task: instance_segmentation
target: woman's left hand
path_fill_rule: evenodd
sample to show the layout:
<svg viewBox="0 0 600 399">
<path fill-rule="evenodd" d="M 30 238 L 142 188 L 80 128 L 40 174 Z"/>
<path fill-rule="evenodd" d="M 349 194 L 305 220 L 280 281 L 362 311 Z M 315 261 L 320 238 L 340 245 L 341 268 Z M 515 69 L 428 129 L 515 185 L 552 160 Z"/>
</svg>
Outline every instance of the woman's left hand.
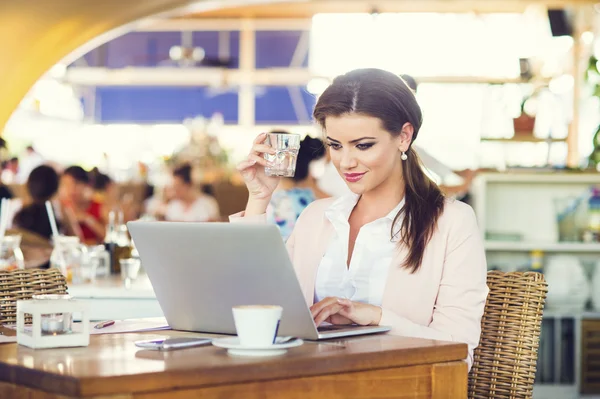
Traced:
<svg viewBox="0 0 600 399">
<path fill-rule="evenodd" d="M 341 325 L 346 324 L 371 325 L 379 325 L 382 313 L 382 309 L 377 306 L 351 301 L 347 299 L 335 297 L 328 297 L 313 305 L 310 308 L 314 321 L 317 326 L 324 322 Z"/>
</svg>

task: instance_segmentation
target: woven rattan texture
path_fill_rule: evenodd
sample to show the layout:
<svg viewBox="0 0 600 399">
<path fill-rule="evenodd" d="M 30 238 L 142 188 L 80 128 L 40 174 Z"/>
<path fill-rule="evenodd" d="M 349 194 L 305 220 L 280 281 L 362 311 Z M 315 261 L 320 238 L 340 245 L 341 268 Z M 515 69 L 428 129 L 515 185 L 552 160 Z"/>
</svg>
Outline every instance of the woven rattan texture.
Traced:
<svg viewBox="0 0 600 399">
<path fill-rule="evenodd" d="M 516 272 L 506 273 L 498 271 L 489 271 L 487 279 L 489 292 L 482 321 L 482 331 L 480 343 L 474 354 L 474 363 L 469 376 L 469 398 L 531 398 L 535 376 L 542 317 L 547 290 L 547 284 L 542 274 L 530 272 Z"/>
<path fill-rule="evenodd" d="M 67 285 L 65 277 L 56 269 L 40 270 L 42 269 L 29 269 L 25 270 L 0 271 L 0 324 L 16 324 L 16 300 L 31 299 L 32 295 L 37 294 L 67 294 Z"/>
</svg>

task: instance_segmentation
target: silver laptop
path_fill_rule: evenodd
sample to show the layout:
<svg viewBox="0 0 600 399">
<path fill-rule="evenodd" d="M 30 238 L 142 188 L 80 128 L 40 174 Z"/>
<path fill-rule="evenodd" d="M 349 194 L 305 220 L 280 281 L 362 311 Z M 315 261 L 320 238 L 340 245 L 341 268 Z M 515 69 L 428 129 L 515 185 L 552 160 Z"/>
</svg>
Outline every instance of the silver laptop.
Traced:
<svg viewBox="0 0 600 399">
<path fill-rule="evenodd" d="M 278 334 L 312 340 L 326 339 L 390 331 L 388 326 L 341 326 L 331 325 L 316 327 L 304 297 L 286 249 L 277 227 L 267 224 L 138 222 L 128 222 L 128 227 L 140 255 L 143 267 L 152 283 L 157 299 L 171 328 L 179 330 L 226 334 L 236 334 L 231 308 L 238 305 L 266 304 L 283 306 L 283 312 Z"/>
</svg>

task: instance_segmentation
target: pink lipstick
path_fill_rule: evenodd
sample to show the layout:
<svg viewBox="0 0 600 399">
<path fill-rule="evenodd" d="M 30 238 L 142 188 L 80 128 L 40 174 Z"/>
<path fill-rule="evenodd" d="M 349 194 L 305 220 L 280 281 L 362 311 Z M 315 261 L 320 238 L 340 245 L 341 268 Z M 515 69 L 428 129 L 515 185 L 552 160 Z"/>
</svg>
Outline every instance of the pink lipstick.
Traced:
<svg viewBox="0 0 600 399">
<path fill-rule="evenodd" d="M 353 182 L 357 182 L 363 177 L 365 173 L 344 173 L 344 178 L 345 176 L 346 181 L 353 183 Z"/>
</svg>

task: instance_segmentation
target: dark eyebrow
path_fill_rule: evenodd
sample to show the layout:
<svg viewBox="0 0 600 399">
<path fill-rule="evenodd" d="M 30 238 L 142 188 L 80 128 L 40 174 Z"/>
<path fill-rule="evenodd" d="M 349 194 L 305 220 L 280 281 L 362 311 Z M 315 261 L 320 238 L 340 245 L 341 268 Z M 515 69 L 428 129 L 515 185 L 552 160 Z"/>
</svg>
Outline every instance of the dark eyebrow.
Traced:
<svg viewBox="0 0 600 399">
<path fill-rule="evenodd" d="M 370 139 L 374 140 L 376 138 L 372 137 L 364 137 L 350 141 L 351 144 L 353 144 L 363 140 Z M 327 136 L 327 139 L 331 141 L 336 143 L 340 143 L 340 141 L 330 138 L 332 137 Z"/>
</svg>

